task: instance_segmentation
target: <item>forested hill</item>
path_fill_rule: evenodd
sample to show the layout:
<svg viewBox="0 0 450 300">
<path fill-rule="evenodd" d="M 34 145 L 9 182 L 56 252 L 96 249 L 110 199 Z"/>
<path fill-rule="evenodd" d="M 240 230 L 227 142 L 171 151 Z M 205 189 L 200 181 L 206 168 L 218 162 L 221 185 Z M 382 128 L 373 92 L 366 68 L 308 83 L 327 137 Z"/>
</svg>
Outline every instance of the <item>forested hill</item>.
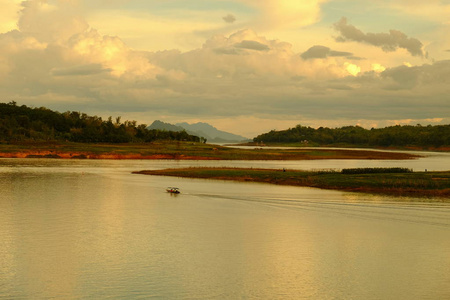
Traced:
<svg viewBox="0 0 450 300">
<path fill-rule="evenodd" d="M 190 135 L 184 131 L 178 132 L 146 129 L 146 124 L 137 125 L 135 121 L 127 121 L 121 122 L 120 116 L 113 120 L 111 116 L 106 120 L 102 120 L 102 118 L 97 116 L 90 116 L 84 113 L 74 111 L 61 113 L 42 107 L 38 108 L 31 108 L 24 105 L 19 106 L 14 102 L 8 103 L 0 103 L 0 142 L 37 141 L 66 141 L 92 143 L 104 142 L 109 143 L 150 142 L 156 140 L 173 140 L 200 141 L 199 137 Z"/>
<path fill-rule="evenodd" d="M 383 128 L 373 128 L 369 130 L 358 126 L 348 126 L 334 129 L 321 127 L 316 129 L 299 125 L 293 128 L 287 130 L 277 131 L 274 130 L 258 136 L 254 138 L 254 142 L 265 143 L 303 143 L 311 145 L 352 145 L 356 146 L 387 147 L 391 146 L 396 147 L 404 147 L 408 146 L 425 148 L 430 147 L 450 147 L 450 125 L 423 126 L 419 125 L 413 126 L 400 126 L 400 125 Z"/>
</svg>

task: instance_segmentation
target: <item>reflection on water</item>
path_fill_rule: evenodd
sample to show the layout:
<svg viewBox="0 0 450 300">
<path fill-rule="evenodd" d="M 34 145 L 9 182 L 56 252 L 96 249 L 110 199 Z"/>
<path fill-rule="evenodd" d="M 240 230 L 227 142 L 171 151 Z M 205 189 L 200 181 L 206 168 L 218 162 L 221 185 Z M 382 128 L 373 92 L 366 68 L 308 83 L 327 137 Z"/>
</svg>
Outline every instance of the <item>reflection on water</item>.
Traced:
<svg viewBox="0 0 450 300">
<path fill-rule="evenodd" d="M 193 165 L 198 162 L 152 161 L 101 161 L 19 160 L 0 160 L 0 240 L 0 299 L 94 299 L 109 298 L 146 299 L 150 298 L 189 299 L 349 299 L 448 299 L 450 295 L 450 204 L 436 199 L 394 198 L 304 188 L 275 186 L 265 184 L 241 183 L 146 176 L 129 174 L 134 170 Z M 179 186 L 183 192 L 175 198 L 164 191 L 167 186 Z M 231 162 L 243 165 L 256 162 Z"/>
</svg>

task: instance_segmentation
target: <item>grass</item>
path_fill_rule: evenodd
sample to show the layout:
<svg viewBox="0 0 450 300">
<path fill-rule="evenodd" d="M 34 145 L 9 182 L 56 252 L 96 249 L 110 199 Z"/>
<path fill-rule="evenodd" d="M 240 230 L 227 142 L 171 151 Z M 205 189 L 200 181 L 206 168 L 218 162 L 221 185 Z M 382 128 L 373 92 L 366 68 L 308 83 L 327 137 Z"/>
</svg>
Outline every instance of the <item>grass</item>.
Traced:
<svg viewBox="0 0 450 300">
<path fill-rule="evenodd" d="M 349 149 L 345 150 L 327 149 L 320 150 L 304 148 L 290 149 L 240 149 L 208 144 L 185 142 L 159 141 L 151 143 L 105 144 L 65 143 L 36 143 L 0 144 L 0 157 L 28 157 L 83 158 L 134 159 L 200 159 L 223 160 L 303 160 L 326 159 L 407 159 L 419 158 L 419 156 L 406 153 L 373 151 L 367 150 L 355 150 Z"/>
<path fill-rule="evenodd" d="M 282 170 L 262 169 L 222 168 L 187 168 L 183 169 L 172 169 L 132 172 L 136 174 L 156 175 L 197 178 L 259 182 L 284 185 L 315 187 L 319 188 L 371 193 L 395 195 L 450 198 L 450 171 L 442 172 L 428 172 L 376 173 L 346 174 L 336 171 L 321 171 L 313 172 L 309 171 L 291 170 L 284 172 Z"/>
<path fill-rule="evenodd" d="M 296 147 L 300 148 L 317 147 L 321 147 L 325 148 L 329 147 L 346 148 L 361 148 L 374 149 L 397 150 L 406 150 L 425 151 L 448 152 L 450 151 L 449 145 L 439 146 L 441 147 L 427 146 L 379 146 L 371 145 L 363 144 L 365 145 L 357 144 L 342 143 L 326 144 L 322 144 L 311 142 L 307 143 L 297 142 L 271 142 L 263 143 L 251 142 L 239 144 L 245 146 L 253 146 L 266 147 L 264 146 L 273 147 Z"/>
</svg>

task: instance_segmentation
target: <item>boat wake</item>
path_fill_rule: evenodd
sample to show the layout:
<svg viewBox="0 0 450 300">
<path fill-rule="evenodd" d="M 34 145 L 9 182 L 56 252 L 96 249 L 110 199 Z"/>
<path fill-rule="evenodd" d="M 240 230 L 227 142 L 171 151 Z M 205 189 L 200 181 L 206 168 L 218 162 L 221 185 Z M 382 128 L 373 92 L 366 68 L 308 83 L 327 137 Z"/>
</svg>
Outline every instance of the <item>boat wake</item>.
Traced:
<svg viewBox="0 0 450 300">
<path fill-rule="evenodd" d="M 219 200 L 223 200 L 236 201 L 253 205 L 264 205 L 272 208 L 305 211 L 313 211 L 325 214 L 338 214 L 350 217 L 357 218 L 404 222 L 429 225 L 450 228 L 450 203 L 412 202 L 394 201 L 387 199 L 380 200 L 378 196 L 367 195 L 367 199 L 358 195 L 361 200 L 352 199 L 352 195 L 347 195 L 351 200 L 339 199 L 331 200 L 318 197 L 274 197 L 259 195 L 255 196 L 245 195 L 235 195 L 215 194 L 210 193 L 206 194 L 190 194 L 193 196 Z M 347 194 L 343 193 L 344 199 Z"/>
</svg>

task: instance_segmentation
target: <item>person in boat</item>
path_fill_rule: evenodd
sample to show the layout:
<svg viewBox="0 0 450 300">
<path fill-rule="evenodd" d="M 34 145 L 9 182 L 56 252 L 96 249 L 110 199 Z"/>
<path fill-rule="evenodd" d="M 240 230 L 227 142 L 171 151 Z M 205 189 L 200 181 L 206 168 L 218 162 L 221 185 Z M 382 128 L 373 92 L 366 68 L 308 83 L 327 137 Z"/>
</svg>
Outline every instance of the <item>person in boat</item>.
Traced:
<svg viewBox="0 0 450 300">
<path fill-rule="evenodd" d="M 168 187 L 166 190 L 167 192 L 172 193 L 176 193 L 176 194 L 180 193 L 179 189 L 175 187 Z"/>
</svg>

